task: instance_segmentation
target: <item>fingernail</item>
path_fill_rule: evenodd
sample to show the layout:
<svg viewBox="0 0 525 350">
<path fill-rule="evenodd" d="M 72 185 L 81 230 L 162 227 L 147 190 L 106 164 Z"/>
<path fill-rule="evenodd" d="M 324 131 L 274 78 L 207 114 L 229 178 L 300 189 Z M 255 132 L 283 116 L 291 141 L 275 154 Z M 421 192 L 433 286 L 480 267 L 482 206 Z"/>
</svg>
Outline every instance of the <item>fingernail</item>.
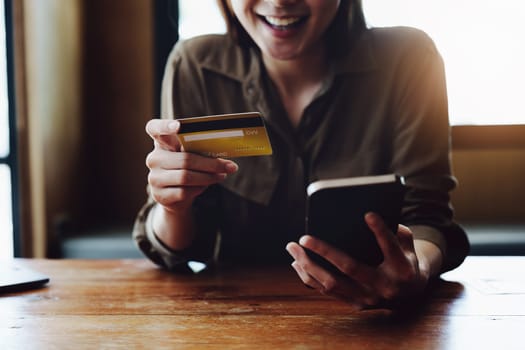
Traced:
<svg viewBox="0 0 525 350">
<path fill-rule="evenodd" d="M 179 122 L 174 120 L 174 121 L 169 122 L 167 126 L 170 131 L 175 131 L 179 126 Z"/>
<path fill-rule="evenodd" d="M 299 239 L 299 244 L 301 245 L 305 245 L 306 242 L 307 244 L 308 236 L 305 235 L 303 236 Z"/>
<path fill-rule="evenodd" d="M 367 212 L 364 217 L 367 222 L 370 223 L 374 224 L 376 221 L 376 217 L 374 213 L 372 212 Z"/>
<path fill-rule="evenodd" d="M 238 169 L 238 165 L 236 163 L 232 162 L 229 162 L 225 164 L 225 168 L 228 173 L 233 173 L 237 171 Z"/>
<path fill-rule="evenodd" d="M 285 248 L 288 253 L 295 259 L 296 259 L 295 255 L 293 251 L 293 249 L 291 249 L 291 244 L 292 244 L 291 242 L 287 244 Z"/>
</svg>

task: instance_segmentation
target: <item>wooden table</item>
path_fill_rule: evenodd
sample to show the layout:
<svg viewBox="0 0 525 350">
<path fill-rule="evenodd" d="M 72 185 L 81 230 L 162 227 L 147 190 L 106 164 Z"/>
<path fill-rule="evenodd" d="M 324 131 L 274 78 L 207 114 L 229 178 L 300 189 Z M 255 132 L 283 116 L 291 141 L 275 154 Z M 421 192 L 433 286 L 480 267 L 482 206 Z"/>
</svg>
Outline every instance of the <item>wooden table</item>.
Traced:
<svg viewBox="0 0 525 350">
<path fill-rule="evenodd" d="M 0 295 L 0 349 L 32 349 L 135 348 L 234 349 L 242 348 L 259 349 L 468 349 L 525 349 L 525 257 L 470 257 L 459 269 L 444 275 L 423 305 L 415 303 L 412 310 L 404 314 L 383 310 L 353 312 L 347 304 L 317 294 L 303 286 L 291 268 L 221 270 L 220 272 L 189 276 L 174 275 L 159 269 L 146 260 L 19 260 L 20 264 L 48 274 L 52 281 L 43 289 Z"/>
</svg>

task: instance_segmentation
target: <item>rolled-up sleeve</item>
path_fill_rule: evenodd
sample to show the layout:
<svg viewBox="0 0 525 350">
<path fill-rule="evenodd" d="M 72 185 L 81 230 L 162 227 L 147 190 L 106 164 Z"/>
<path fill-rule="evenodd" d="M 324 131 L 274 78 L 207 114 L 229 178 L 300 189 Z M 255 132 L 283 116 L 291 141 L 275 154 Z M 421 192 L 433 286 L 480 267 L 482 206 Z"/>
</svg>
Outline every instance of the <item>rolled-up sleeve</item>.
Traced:
<svg viewBox="0 0 525 350">
<path fill-rule="evenodd" d="M 136 218 L 132 235 L 134 241 L 143 254 L 156 264 L 171 271 L 178 271 L 185 272 L 190 271 L 187 263 L 190 261 L 196 261 L 201 262 L 207 265 L 213 263 L 216 257 L 216 244 L 218 244 L 218 233 L 213 234 L 208 227 L 207 234 L 203 230 L 201 225 L 196 235 L 196 239 L 190 247 L 184 250 L 179 251 L 175 251 L 166 246 L 157 236 L 154 231 L 152 221 L 154 211 L 157 205 L 151 198 L 142 208 Z"/>
<path fill-rule="evenodd" d="M 448 120 L 448 105 L 443 61 L 431 40 L 422 34 L 416 45 L 402 62 L 397 76 L 396 103 L 394 107 L 395 121 L 392 169 L 405 176 L 408 189 L 403 210 L 403 223 L 412 229 L 415 239 L 421 239 L 433 242 L 441 249 L 444 259 L 442 270 L 446 271 L 458 267 L 469 252 L 469 242 L 463 229 L 453 221 L 453 211 L 450 201 L 449 192 L 454 189 L 457 183 L 451 172 L 450 159 L 450 128 Z"/>
</svg>

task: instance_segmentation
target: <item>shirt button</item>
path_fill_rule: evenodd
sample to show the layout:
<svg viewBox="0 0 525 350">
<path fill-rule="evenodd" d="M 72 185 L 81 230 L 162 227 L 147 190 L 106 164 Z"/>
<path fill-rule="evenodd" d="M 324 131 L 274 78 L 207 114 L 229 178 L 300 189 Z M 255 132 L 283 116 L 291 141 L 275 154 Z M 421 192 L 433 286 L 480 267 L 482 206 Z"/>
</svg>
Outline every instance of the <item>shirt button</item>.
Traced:
<svg viewBox="0 0 525 350">
<path fill-rule="evenodd" d="M 253 95 L 254 93 L 254 87 L 252 83 L 250 83 L 247 87 L 247 89 L 246 90 L 249 95 Z"/>
</svg>

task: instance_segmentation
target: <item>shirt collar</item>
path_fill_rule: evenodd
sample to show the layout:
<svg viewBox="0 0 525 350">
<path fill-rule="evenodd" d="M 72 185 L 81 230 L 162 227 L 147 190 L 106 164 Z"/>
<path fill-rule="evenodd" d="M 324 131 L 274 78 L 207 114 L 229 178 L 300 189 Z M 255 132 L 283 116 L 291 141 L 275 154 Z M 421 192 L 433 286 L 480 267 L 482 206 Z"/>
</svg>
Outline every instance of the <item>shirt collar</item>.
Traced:
<svg viewBox="0 0 525 350">
<path fill-rule="evenodd" d="M 226 47 L 222 50 L 214 50 L 201 61 L 202 68 L 238 81 L 245 81 L 247 77 L 251 77 L 259 73 L 259 60 L 254 48 L 250 48 L 246 50 L 237 45 L 226 33 L 225 35 L 226 39 L 224 42 Z"/>
<path fill-rule="evenodd" d="M 201 63 L 203 68 L 241 82 L 258 78 L 260 71 L 260 55 L 256 48 L 250 48 L 246 50 L 239 47 L 232 39 L 228 38 L 226 45 L 230 46 L 214 55 L 210 54 Z M 335 74 L 344 73 L 356 73 L 370 71 L 377 69 L 377 62 L 375 53 L 373 47 L 370 30 L 366 30 L 355 39 L 354 45 L 350 44 L 350 39 L 346 38 L 341 38 L 341 45 L 348 45 L 348 49 L 335 58 L 334 65 L 334 70 Z"/>
</svg>

